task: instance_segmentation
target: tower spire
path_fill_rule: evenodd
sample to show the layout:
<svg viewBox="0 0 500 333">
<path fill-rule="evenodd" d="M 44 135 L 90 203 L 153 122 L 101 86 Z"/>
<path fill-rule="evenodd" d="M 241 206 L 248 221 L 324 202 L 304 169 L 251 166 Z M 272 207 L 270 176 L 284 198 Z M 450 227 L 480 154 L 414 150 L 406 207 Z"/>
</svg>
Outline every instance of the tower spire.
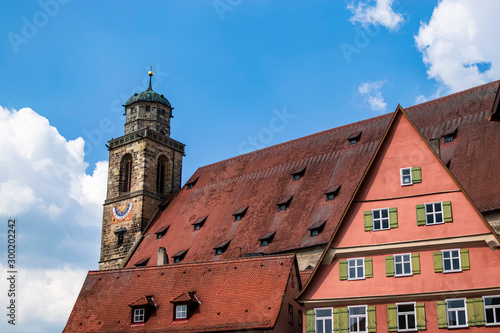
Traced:
<svg viewBox="0 0 500 333">
<path fill-rule="evenodd" d="M 152 83 L 151 85 L 153 73 L 152 68 L 152 63 L 150 63 L 150 72 L 149 70 L 148 74 L 150 78 L 149 82 L 149 86 L 147 90 L 148 91 L 152 91 Z"/>
</svg>

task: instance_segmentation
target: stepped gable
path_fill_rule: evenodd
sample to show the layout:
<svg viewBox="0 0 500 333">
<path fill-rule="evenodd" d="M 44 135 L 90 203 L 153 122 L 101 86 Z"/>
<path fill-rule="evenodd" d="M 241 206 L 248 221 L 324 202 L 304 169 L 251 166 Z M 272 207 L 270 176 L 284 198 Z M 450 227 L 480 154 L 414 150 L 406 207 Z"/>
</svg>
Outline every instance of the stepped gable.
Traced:
<svg viewBox="0 0 500 333">
<path fill-rule="evenodd" d="M 175 196 L 144 233 L 144 238 L 128 262 L 126 267 L 131 267 L 142 258 L 149 257 L 148 265 L 156 265 L 156 254 L 159 247 L 165 247 L 169 257 L 181 250 L 189 249 L 183 262 L 190 262 L 242 257 L 249 253 L 262 252 L 268 254 L 326 244 L 333 233 L 391 119 L 391 113 L 311 135 L 199 168 L 187 183 L 197 180 L 190 190 L 186 185 Z M 500 127 L 498 123 L 488 121 L 499 85 L 497 81 L 445 97 L 407 108 L 407 114 L 428 141 L 439 138 L 442 160 L 450 165 L 450 169 L 482 212 L 500 208 L 500 198 L 493 184 L 500 184 L 500 162 L 497 152 L 500 145 Z M 339 185 L 341 187 L 334 200 L 329 202 L 325 201 L 325 190 Z M 309 229 L 313 224 L 322 221 L 327 221 L 318 236 L 312 237 Z M 268 232 L 276 232 L 268 246 L 261 247 L 258 239 Z M 223 254 L 216 256 L 213 249 L 216 245 L 231 240 L 230 244 Z M 293 198 L 285 212 L 278 212 L 277 203 L 288 197 Z M 249 206 L 241 221 L 235 222 L 233 214 L 239 209 Z M 201 217 L 208 216 L 203 226 L 194 232 L 192 223 Z M 444 144 L 443 135 L 456 129 L 454 142 Z M 306 167 L 300 180 L 293 182 L 291 172 Z M 168 225 L 170 230 L 160 239 L 156 239 L 154 232 Z M 347 139 L 362 132 L 356 145 L 350 146 Z"/>
<path fill-rule="evenodd" d="M 285 299 L 289 279 L 297 274 L 294 255 L 259 258 L 161 266 L 144 268 L 97 271 L 89 271 L 66 326 L 63 332 L 123 332 L 127 331 L 156 332 L 172 331 L 181 332 L 212 332 L 254 329 L 270 329 L 274 327 L 285 301 L 291 302 L 293 297 L 301 286 L 295 277 L 295 290 L 289 290 L 290 295 Z M 199 303 L 198 307 L 188 319 L 180 322 L 173 321 L 174 305 L 171 301 L 187 292 L 193 293 Z M 146 298 L 154 300 L 153 306 L 155 310 L 142 326 L 131 325 L 131 306 Z M 288 309 L 282 309 L 285 317 Z"/>
</svg>

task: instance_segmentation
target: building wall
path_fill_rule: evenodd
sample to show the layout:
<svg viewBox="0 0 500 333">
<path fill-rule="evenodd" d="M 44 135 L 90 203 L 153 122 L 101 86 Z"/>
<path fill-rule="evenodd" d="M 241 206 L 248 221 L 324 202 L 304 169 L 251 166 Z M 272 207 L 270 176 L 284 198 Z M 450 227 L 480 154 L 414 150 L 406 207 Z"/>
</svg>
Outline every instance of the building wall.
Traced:
<svg viewBox="0 0 500 333">
<path fill-rule="evenodd" d="M 294 300 L 294 296 L 299 292 L 300 288 L 299 284 L 299 280 L 296 273 L 295 265 L 293 265 L 284 296 L 282 306 L 273 332 L 277 332 L 284 333 L 289 332 L 294 333 L 298 333 L 302 332 L 302 328 L 299 324 L 298 317 L 299 319 L 299 310 L 302 310 L 302 307 Z M 293 317 L 292 324 L 289 323 L 289 303 L 293 308 Z"/>
</svg>

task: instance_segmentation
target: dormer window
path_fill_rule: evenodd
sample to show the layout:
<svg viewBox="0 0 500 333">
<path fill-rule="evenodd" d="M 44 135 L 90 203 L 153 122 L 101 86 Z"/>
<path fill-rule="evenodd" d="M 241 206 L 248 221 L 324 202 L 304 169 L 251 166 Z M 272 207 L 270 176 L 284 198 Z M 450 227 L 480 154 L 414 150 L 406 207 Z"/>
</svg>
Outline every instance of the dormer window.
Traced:
<svg viewBox="0 0 500 333">
<path fill-rule="evenodd" d="M 174 259 L 174 263 L 179 263 L 185 256 L 188 251 L 187 249 L 185 250 L 180 251 L 171 257 Z"/>
<path fill-rule="evenodd" d="M 259 238 L 260 244 L 261 247 L 268 246 L 269 244 L 272 240 L 273 239 L 276 232 L 270 232 L 263 235 L 263 236 Z"/>
<path fill-rule="evenodd" d="M 328 189 L 327 190 L 325 193 L 326 197 L 326 201 L 330 201 L 334 200 L 336 196 L 337 196 L 340 189 L 341 185 L 337 185 L 339 186 L 335 186 Z"/>
<path fill-rule="evenodd" d="M 146 106 L 146 111 L 149 112 L 150 110 L 150 106 Z"/>
<path fill-rule="evenodd" d="M 347 139 L 349 146 L 352 146 L 357 144 L 361 136 L 362 132 L 358 132 L 351 134 Z"/>
<path fill-rule="evenodd" d="M 454 139 L 456 137 L 457 129 L 458 128 L 454 128 L 454 129 L 449 130 L 444 134 L 443 135 L 445 145 L 447 143 L 451 143 Z"/>
<path fill-rule="evenodd" d="M 119 246 L 123 245 L 124 235 L 127 230 L 126 228 L 121 228 L 114 231 L 114 232 L 117 237 L 117 246 Z"/>
<path fill-rule="evenodd" d="M 321 221 L 314 223 L 308 230 L 310 231 L 310 235 L 311 237 L 315 237 L 319 235 L 323 229 L 326 223 L 326 221 Z"/>
<path fill-rule="evenodd" d="M 144 258 L 135 263 L 134 266 L 138 267 L 142 266 L 146 266 L 146 265 L 148 262 L 150 258 L 151 257 L 146 257 L 148 258 Z"/>
<path fill-rule="evenodd" d="M 198 180 L 200 178 L 195 178 L 195 179 L 187 183 L 186 186 L 187 190 L 188 190 L 192 189 Z"/>
<path fill-rule="evenodd" d="M 194 291 L 192 292 L 185 292 L 170 301 L 170 302 L 174 304 L 174 308 L 173 319 L 176 320 L 187 320 L 192 315 L 194 311 L 201 303 L 196 296 Z"/>
<path fill-rule="evenodd" d="M 286 210 L 290 204 L 291 200 L 292 200 L 293 196 L 289 197 L 284 198 L 277 203 L 278 207 L 278 211 L 281 212 Z"/>
<path fill-rule="evenodd" d="M 202 217 L 197 219 L 192 225 L 194 226 L 194 230 L 200 230 L 201 228 L 204 224 L 208 216 L 204 217 Z"/>
<path fill-rule="evenodd" d="M 214 246 L 214 250 L 217 252 L 214 254 L 218 255 L 222 255 L 221 254 L 226 251 L 230 242 L 231 241 L 225 241 L 223 242 L 222 242 L 215 247 Z"/>
<path fill-rule="evenodd" d="M 165 234 L 169 228 L 169 226 L 166 226 L 159 229 L 159 230 L 155 232 L 157 239 L 161 239 Z"/>
<path fill-rule="evenodd" d="M 157 307 L 158 307 L 155 301 L 151 295 L 149 296 L 144 296 L 130 304 L 128 306 L 132 308 L 131 316 L 132 324 L 142 324 L 148 320 L 152 313 L 154 313 Z"/>
<path fill-rule="evenodd" d="M 241 220 L 245 214 L 248 208 L 248 206 L 239 209 L 233 214 L 235 223 L 236 222 Z"/>
<path fill-rule="evenodd" d="M 295 170 L 292 173 L 291 172 L 293 181 L 297 181 L 301 179 L 305 173 L 306 167 L 302 167 Z"/>
</svg>

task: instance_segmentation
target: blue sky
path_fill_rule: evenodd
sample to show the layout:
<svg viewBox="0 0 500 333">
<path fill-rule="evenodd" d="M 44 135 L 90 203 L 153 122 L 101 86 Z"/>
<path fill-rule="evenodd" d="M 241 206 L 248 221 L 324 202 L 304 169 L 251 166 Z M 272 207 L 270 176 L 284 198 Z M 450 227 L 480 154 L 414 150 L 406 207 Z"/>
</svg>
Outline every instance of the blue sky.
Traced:
<svg viewBox="0 0 500 333">
<path fill-rule="evenodd" d="M 299 1 L 223 0 L 197 1 L 89 1 L 61 0 L 19 1 L 7 0 L 0 5 L 0 188 L 0 219 L 6 223 L 8 217 L 18 218 L 18 261 L 20 273 L 19 323 L 15 328 L 0 322 L 0 330 L 10 332 L 53 332 L 62 330 L 87 271 L 98 267 L 101 215 L 105 192 L 108 152 L 104 143 L 123 134 L 124 117 L 122 105 L 132 94 L 147 89 L 149 63 L 154 65 L 153 89 L 167 97 L 175 109 L 171 127 L 171 137 L 185 144 L 187 155 L 184 160 L 183 183 L 199 167 L 250 151 L 342 125 L 394 111 L 398 103 L 405 107 L 500 78 L 500 47 L 490 44 L 495 38 L 496 15 L 500 7 L 494 0 L 482 1 L 480 8 L 471 0 L 420 1 L 414 0 Z M 6 227 L 0 229 L 0 245 L 6 241 Z M 0 251 L 0 264 L 5 271 L 6 257 Z M 0 304 L 8 300 L 0 290 Z M 6 289 L 3 277 L 0 288 Z"/>
</svg>

